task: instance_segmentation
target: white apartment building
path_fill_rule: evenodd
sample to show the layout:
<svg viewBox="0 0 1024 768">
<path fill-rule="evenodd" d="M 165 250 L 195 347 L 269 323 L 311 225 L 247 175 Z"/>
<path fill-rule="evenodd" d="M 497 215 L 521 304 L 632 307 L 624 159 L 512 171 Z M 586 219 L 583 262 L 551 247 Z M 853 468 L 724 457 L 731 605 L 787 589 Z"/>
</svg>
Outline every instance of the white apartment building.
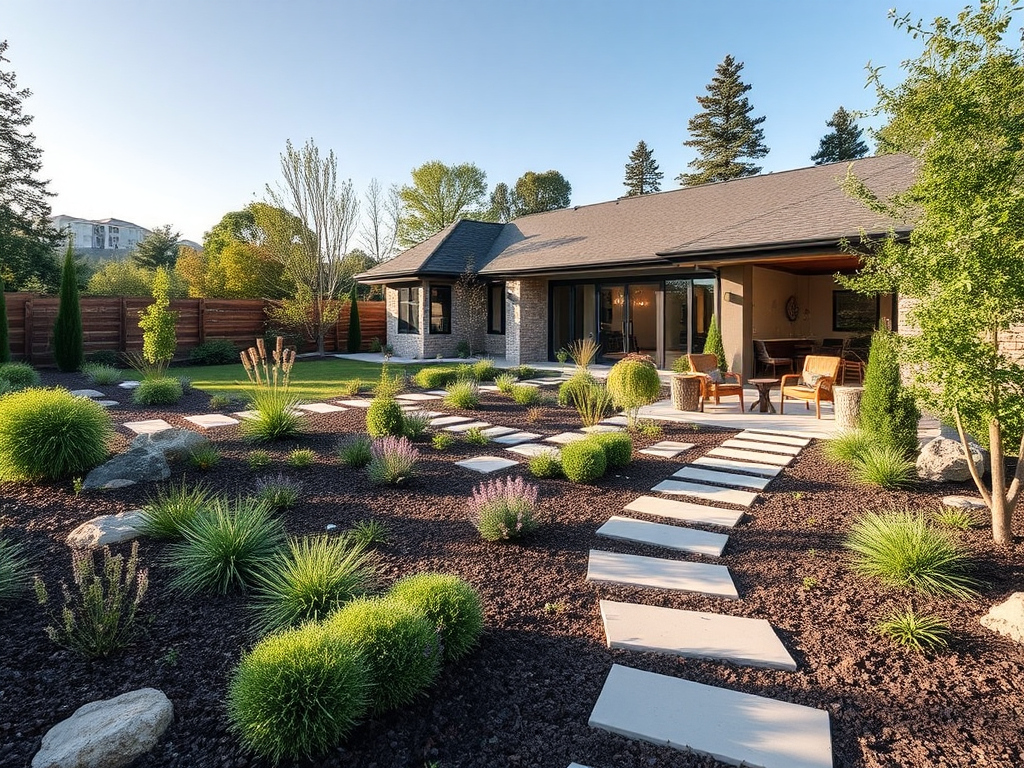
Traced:
<svg viewBox="0 0 1024 768">
<path fill-rule="evenodd" d="M 151 231 L 136 224 L 119 219 L 111 218 L 100 220 L 89 220 L 65 215 L 51 216 L 51 222 L 56 229 L 68 231 L 69 237 L 73 237 L 74 247 L 78 249 L 85 249 L 121 251 L 131 251 Z"/>
</svg>

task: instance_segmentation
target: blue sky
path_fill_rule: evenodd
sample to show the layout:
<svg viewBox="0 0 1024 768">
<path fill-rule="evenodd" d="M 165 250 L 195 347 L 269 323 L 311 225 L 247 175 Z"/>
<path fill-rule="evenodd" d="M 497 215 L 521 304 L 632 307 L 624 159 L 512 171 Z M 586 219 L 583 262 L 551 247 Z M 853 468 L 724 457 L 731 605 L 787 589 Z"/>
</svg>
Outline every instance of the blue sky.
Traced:
<svg viewBox="0 0 1024 768">
<path fill-rule="evenodd" d="M 865 86 L 867 62 L 884 66 L 889 85 L 900 81 L 899 61 L 917 56 L 921 45 L 886 18 L 892 0 L 736 0 L 720 2 L 633 0 L 519 0 L 499 3 L 482 0 L 249 0 L 142 0 L 5 0 L 0 36 L 9 40 L 9 66 L 34 94 L 25 104 L 44 155 L 44 178 L 50 178 L 54 212 L 91 218 L 115 216 L 149 227 L 168 223 L 196 241 L 223 215 L 263 196 L 264 186 L 279 177 L 279 156 L 288 138 L 298 145 L 311 137 L 322 150 L 335 150 L 341 172 L 361 194 L 374 176 L 384 185 L 409 183 L 411 169 L 429 160 L 477 163 L 487 174 L 488 184 L 513 183 L 525 171 L 559 170 L 572 184 L 574 205 L 594 203 L 623 195 L 624 164 L 640 138 L 646 141 L 665 174 L 663 189 L 677 188 L 674 178 L 695 155 L 682 142 L 716 66 L 729 53 L 742 62 L 755 114 L 767 116 L 765 172 L 807 166 L 835 108 L 870 109 L 876 99 Z M 918 0 L 897 10 L 928 18 L 955 15 L 967 0 Z"/>
</svg>

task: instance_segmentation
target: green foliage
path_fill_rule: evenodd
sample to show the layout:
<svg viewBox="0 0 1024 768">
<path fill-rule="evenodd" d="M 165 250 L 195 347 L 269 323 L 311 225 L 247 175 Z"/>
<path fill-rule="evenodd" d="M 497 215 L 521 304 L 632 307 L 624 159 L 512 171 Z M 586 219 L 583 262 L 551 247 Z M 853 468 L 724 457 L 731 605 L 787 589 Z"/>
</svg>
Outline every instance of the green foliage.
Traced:
<svg viewBox="0 0 1024 768">
<path fill-rule="evenodd" d="M 912 485 L 917 479 L 916 463 L 907 457 L 902 450 L 887 445 L 871 444 L 857 458 L 853 463 L 853 476 L 859 482 L 888 489 L 894 489 Z"/>
<path fill-rule="evenodd" d="M 944 650 L 948 647 L 951 634 L 947 623 L 939 617 L 926 614 L 918 614 L 911 606 L 901 611 L 894 611 L 876 626 L 876 631 L 881 635 L 890 639 L 898 645 L 911 648 L 919 652 Z"/>
<path fill-rule="evenodd" d="M 120 355 L 117 351 L 111 350 L 98 350 L 90 353 L 86 356 L 87 362 L 98 365 L 102 365 L 112 367 L 116 367 L 123 361 Z"/>
<path fill-rule="evenodd" d="M 577 339 L 569 344 L 567 350 L 575 365 L 578 373 L 586 373 L 600 350 L 600 346 L 596 340 L 590 337 Z"/>
<path fill-rule="evenodd" d="M 353 541 L 366 547 L 370 547 L 387 544 L 390 538 L 390 533 L 386 525 L 382 521 L 371 519 L 357 521 L 353 526 L 348 535 Z"/>
<path fill-rule="evenodd" d="M 3 275 L 0 275 L 0 365 L 10 362 L 11 357 L 9 339 L 9 327 L 7 315 L 5 292 L 6 287 Z"/>
<path fill-rule="evenodd" d="M 583 370 L 578 370 L 571 377 L 559 385 L 557 397 L 557 405 L 564 407 L 574 405 L 576 393 L 589 389 L 590 386 L 596 383 L 596 380 L 590 373 Z"/>
<path fill-rule="evenodd" d="M 375 440 L 371 446 L 371 459 L 367 467 L 367 472 L 372 483 L 396 485 L 414 474 L 416 464 L 419 458 L 419 451 L 413 447 L 410 441 L 404 437 L 385 436 Z"/>
<path fill-rule="evenodd" d="M 555 353 L 556 359 L 560 364 L 564 364 L 568 361 L 569 357 L 568 350 L 561 348 Z"/>
<path fill-rule="evenodd" d="M 71 244 L 69 243 L 64 260 L 61 279 L 59 306 L 53 330 L 53 350 L 55 362 L 60 370 L 66 372 L 77 371 L 84 361 L 84 340 L 78 284 L 78 277 Z"/>
<path fill-rule="evenodd" d="M 484 435 L 480 427 L 474 427 L 467 430 L 463 433 L 463 437 L 468 444 L 475 445 L 485 445 L 489 443 L 489 438 L 485 435 Z"/>
<path fill-rule="evenodd" d="M 723 339 L 721 334 L 716 315 L 712 315 L 705 342 L 704 351 L 705 354 L 714 354 L 718 362 L 718 368 L 724 374 L 728 369 L 727 362 L 725 356 Z"/>
<path fill-rule="evenodd" d="M 588 440 L 601 446 L 605 451 L 608 469 L 620 468 L 628 465 L 632 459 L 633 442 L 629 434 L 624 432 L 605 432 L 591 435 Z"/>
<path fill-rule="evenodd" d="M 445 660 L 456 661 L 469 653 L 478 642 L 483 629 L 484 613 L 482 601 L 478 592 L 468 583 L 455 575 L 439 573 L 419 573 L 404 578 L 395 583 L 389 592 L 389 597 L 421 610 L 436 629 L 439 636 Z"/>
<path fill-rule="evenodd" d="M 285 461 L 288 466 L 295 468 L 305 468 L 311 466 L 316 459 L 317 455 L 312 449 L 304 448 L 296 448 L 289 453 Z"/>
<path fill-rule="evenodd" d="M 257 624 L 261 632 L 268 633 L 296 626 L 309 621 L 320 621 L 352 599 L 367 592 L 374 582 L 375 574 L 365 547 L 342 537 L 320 535 L 288 540 L 287 552 L 279 552 L 264 571 L 256 575 L 255 609 L 258 615 Z"/>
<path fill-rule="evenodd" d="M 41 379 L 38 372 L 29 364 L 20 362 L 8 362 L 0 364 L 0 381 L 6 382 L 10 385 L 12 390 L 22 389 L 39 386 Z"/>
<path fill-rule="evenodd" d="M 449 432 L 442 432 L 434 435 L 431 441 L 432 447 L 437 450 L 445 450 L 453 446 L 457 439 Z"/>
<path fill-rule="evenodd" d="M 215 394 L 210 396 L 209 405 L 210 409 L 215 410 L 221 410 L 232 406 L 235 404 L 235 400 L 231 395 L 223 394 Z"/>
<path fill-rule="evenodd" d="M 431 418 L 427 412 L 423 411 L 410 411 L 408 412 L 403 412 L 404 424 L 404 435 L 413 441 L 419 441 L 425 439 L 429 429 Z"/>
<path fill-rule="evenodd" d="M 877 579 L 890 586 L 911 588 L 925 593 L 965 598 L 976 596 L 977 581 L 968 576 L 969 562 L 967 553 L 948 533 L 930 527 L 924 516 L 908 510 L 896 510 L 884 513 L 866 513 L 854 523 L 844 545 L 853 552 L 851 566 L 856 573 Z"/>
<path fill-rule="evenodd" d="M 582 386 L 572 391 L 571 395 L 573 404 L 579 414 L 583 427 L 589 427 L 596 425 L 614 411 L 614 400 L 606 386 L 595 381 L 586 386 Z"/>
<path fill-rule="evenodd" d="M 530 406 L 538 404 L 542 400 L 540 391 L 537 386 L 526 384 L 516 384 L 511 389 L 510 394 L 512 399 L 516 404 L 521 405 Z"/>
<path fill-rule="evenodd" d="M 302 761 L 325 754 L 337 746 L 348 736 L 367 711 L 369 679 L 361 652 L 319 625 L 308 624 L 300 628 L 268 636 L 242 657 L 230 680 L 227 707 L 231 729 L 248 750 L 275 763 L 283 761 Z"/>
<path fill-rule="evenodd" d="M 629 161 L 625 167 L 625 179 L 624 184 L 627 188 L 626 196 L 636 196 L 660 191 L 660 183 L 664 175 L 653 157 L 653 151 L 641 140 L 629 156 Z"/>
<path fill-rule="evenodd" d="M 147 591 L 148 585 L 148 572 L 138 568 L 138 542 L 133 542 L 128 560 L 121 555 L 112 555 L 109 547 L 102 548 L 103 568 L 97 572 L 92 551 L 72 551 L 73 588 L 62 582 L 61 589 L 64 599 L 64 605 L 60 612 L 51 611 L 51 624 L 45 628 L 47 636 L 55 643 L 90 659 L 105 657 L 126 646 L 135 636 L 135 621 L 137 610 Z M 35 583 L 36 595 L 41 605 L 48 606 L 50 601 L 48 591 L 42 579 L 37 577 Z"/>
<path fill-rule="evenodd" d="M 243 436 L 253 441 L 262 442 L 294 438 L 302 433 L 302 413 L 297 409 L 298 401 L 286 388 L 263 388 L 250 391 L 250 408 L 256 412 L 255 417 L 243 419 L 238 427 Z"/>
<path fill-rule="evenodd" d="M 0 537 L 0 604 L 19 597 L 26 592 L 30 583 L 30 574 L 31 562 L 28 557 L 25 548 L 22 544 Z"/>
<path fill-rule="evenodd" d="M 537 513 L 538 487 L 525 482 L 522 477 L 506 477 L 482 483 L 476 487 L 468 504 L 470 518 L 477 530 L 486 541 L 516 540 L 531 533 L 538 526 Z"/>
<path fill-rule="evenodd" d="M 825 125 L 834 129 L 821 139 L 819 149 L 810 159 L 817 165 L 857 159 L 864 156 L 868 153 L 868 145 L 861 140 L 863 131 L 857 125 L 852 115 L 840 106 Z"/>
<path fill-rule="evenodd" d="M 370 461 L 372 457 L 371 450 L 372 441 L 368 436 L 362 435 L 356 435 L 348 441 L 340 446 L 338 450 L 338 458 L 345 465 L 354 468 L 361 468 L 366 466 Z"/>
<path fill-rule="evenodd" d="M 402 392 L 405 386 L 405 379 L 404 374 L 400 373 L 393 375 L 389 374 L 387 364 L 381 365 L 380 375 L 377 383 L 373 388 L 375 397 L 384 398 L 393 398 Z"/>
<path fill-rule="evenodd" d="M 213 444 L 206 444 L 195 448 L 188 453 L 187 460 L 189 465 L 202 471 L 207 471 L 211 469 L 219 463 L 221 459 L 220 451 Z"/>
<path fill-rule="evenodd" d="M 171 225 L 167 224 L 154 229 L 140 242 L 136 246 L 131 255 L 131 262 L 137 266 L 147 269 L 160 270 L 170 270 L 174 267 L 178 257 L 180 233 L 172 231 Z"/>
<path fill-rule="evenodd" d="M 268 505 L 275 510 L 281 510 L 291 508 L 297 504 L 301 494 L 301 483 L 282 474 L 282 472 L 274 476 L 261 477 L 254 485 L 254 498 L 259 501 Z"/>
<path fill-rule="evenodd" d="M 745 95 L 751 88 L 739 78 L 744 65 L 729 55 L 717 66 L 715 76 L 706 87 L 707 96 L 696 96 L 703 111 L 693 116 L 688 123 L 689 139 L 683 144 L 695 149 L 699 155 L 687 165 L 693 172 L 680 174 L 676 179 L 684 186 L 692 186 L 758 174 L 762 169 L 743 158 L 757 159 L 765 157 L 770 150 L 764 144 L 764 133 L 760 125 L 765 121 L 765 116 L 751 117 L 753 108 Z"/>
<path fill-rule="evenodd" d="M 664 432 L 663 427 L 658 422 L 651 420 L 642 420 L 635 423 L 632 428 L 633 431 L 642 436 L 652 438 L 661 436 Z"/>
<path fill-rule="evenodd" d="M 517 381 L 517 377 L 513 374 L 505 372 L 495 376 L 494 383 L 500 393 L 510 394 Z"/>
<path fill-rule="evenodd" d="M 578 483 L 591 483 L 601 478 L 607 470 L 607 456 L 603 446 L 588 439 L 583 439 L 566 444 L 561 450 L 561 463 L 563 472 L 570 481 Z"/>
<path fill-rule="evenodd" d="M 138 405 L 169 405 L 177 403 L 183 395 L 183 390 L 181 382 L 177 378 L 165 377 L 157 378 L 143 378 L 132 393 L 132 401 Z"/>
<path fill-rule="evenodd" d="M 173 358 L 177 343 L 175 329 L 178 313 L 170 311 L 169 290 L 170 282 L 166 270 L 158 269 L 153 282 L 153 303 L 139 313 L 140 318 L 139 326 L 143 331 L 143 347 L 142 356 L 158 373 L 163 371 Z"/>
<path fill-rule="evenodd" d="M 183 529 L 212 502 L 213 495 L 208 488 L 200 484 L 188 485 L 183 477 L 181 484 L 162 487 L 143 505 L 139 530 L 144 535 L 160 539 L 183 539 Z"/>
<path fill-rule="evenodd" d="M 443 397 L 443 403 L 449 407 L 469 410 L 477 408 L 480 402 L 479 387 L 475 381 L 465 380 L 460 380 L 449 385 L 446 390 L 447 394 Z"/>
<path fill-rule="evenodd" d="M 398 228 L 400 245 L 405 249 L 421 242 L 447 226 L 484 208 L 484 199 L 487 189 L 485 172 L 473 164 L 467 163 L 450 166 L 436 160 L 425 163 L 412 171 L 412 184 L 403 186 L 399 191 L 402 207 Z"/>
<path fill-rule="evenodd" d="M 401 436 L 404 432 L 405 419 L 399 403 L 394 398 L 378 396 L 373 399 L 366 413 L 366 424 L 369 435 L 376 438 L 389 435 L 396 436 Z"/>
<path fill-rule="evenodd" d="M 239 352 L 234 343 L 227 339 L 212 339 L 203 342 L 192 349 L 189 354 L 189 362 L 193 365 L 219 365 L 237 362 L 239 358 Z"/>
<path fill-rule="evenodd" d="M 143 297 L 152 295 L 155 270 L 140 267 L 129 261 L 113 260 L 99 263 L 86 285 L 85 294 L 92 296 L 112 296 Z M 187 288 L 173 272 L 170 276 L 170 295 L 176 298 L 187 296 Z"/>
<path fill-rule="evenodd" d="M 272 460 L 271 455 L 266 450 L 258 449 L 249 452 L 246 459 L 248 467 L 251 469 L 258 469 L 266 466 L 270 464 Z"/>
<path fill-rule="evenodd" d="M 660 395 L 661 385 L 657 370 L 650 358 L 640 355 L 627 355 L 616 363 L 609 372 L 606 385 L 608 391 L 612 396 L 617 406 L 625 410 L 630 424 L 634 424 L 640 407 L 656 401 Z"/>
<path fill-rule="evenodd" d="M 689 359 L 686 355 L 682 355 L 673 360 L 672 367 L 673 372 L 682 374 L 683 373 L 690 373 L 692 370 Z"/>
<path fill-rule="evenodd" d="M 207 591 L 225 594 L 231 591 L 247 591 L 285 540 L 283 523 L 273 516 L 269 504 L 253 499 L 238 499 L 233 502 L 217 497 L 208 504 L 203 512 L 181 526 L 184 542 L 171 545 L 169 562 L 176 572 L 170 582 L 172 587 L 189 594 Z"/>
<path fill-rule="evenodd" d="M 371 709 L 376 714 L 380 714 L 409 703 L 434 682 L 440 670 L 441 655 L 434 626 L 423 611 L 393 598 L 358 598 L 350 602 L 332 615 L 325 625 L 329 634 L 352 644 L 360 651 L 367 666 L 371 682 Z"/>
<path fill-rule="evenodd" d="M 561 173 L 555 170 L 539 173 L 527 170 L 516 182 L 511 192 L 512 218 L 526 215 L 565 208 L 570 205 L 571 186 Z"/>
<path fill-rule="evenodd" d="M 108 440 L 114 435 L 110 417 L 103 407 L 88 399 L 74 396 L 65 390 L 32 388 L 0 396 L 0 480 L 19 481 L 34 481 L 82 475 L 105 460 L 108 454 Z"/>
<path fill-rule="evenodd" d="M 350 310 L 348 331 L 347 338 L 347 353 L 359 353 L 362 343 L 362 337 L 358 305 L 358 285 L 353 281 L 349 299 Z"/>
<path fill-rule="evenodd" d="M 338 383 L 337 392 L 339 396 L 352 398 L 362 390 L 362 382 L 358 379 L 354 379 L 352 380 Z"/>
<path fill-rule="evenodd" d="M 412 378 L 413 382 L 417 387 L 428 390 L 444 388 L 453 383 L 459 378 L 459 369 L 453 366 L 428 365 L 416 373 Z"/>
<path fill-rule="evenodd" d="M 483 358 L 474 363 L 470 367 L 472 376 L 477 382 L 489 381 L 493 381 L 498 374 L 498 370 L 492 360 L 487 358 Z"/>
<path fill-rule="evenodd" d="M 827 460 L 836 464 L 855 464 L 876 441 L 872 436 L 861 430 L 850 430 L 842 432 L 824 442 L 823 452 Z"/>
<path fill-rule="evenodd" d="M 979 524 L 978 516 L 970 509 L 950 507 L 944 506 L 934 512 L 932 516 L 937 523 L 945 527 L 961 530 L 967 530 Z"/>
<path fill-rule="evenodd" d="M 896 448 L 908 456 L 916 455 L 918 444 L 917 432 L 920 415 L 912 394 L 903 387 L 899 361 L 899 338 L 894 332 L 879 330 L 873 336 L 864 379 L 864 388 L 860 409 L 860 428 L 881 444 Z"/>
<path fill-rule="evenodd" d="M 82 368 L 83 373 L 85 373 L 90 383 L 100 386 L 109 386 L 117 384 L 121 382 L 123 378 L 120 370 L 114 367 L 106 365 L 93 363 L 86 363 Z"/>
<path fill-rule="evenodd" d="M 529 459 L 528 466 L 529 470 L 534 477 L 543 478 L 555 478 L 563 476 L 561 462 L 559 454 L 556 450 L 552 449 L 537 454 Z"/>
</svg>

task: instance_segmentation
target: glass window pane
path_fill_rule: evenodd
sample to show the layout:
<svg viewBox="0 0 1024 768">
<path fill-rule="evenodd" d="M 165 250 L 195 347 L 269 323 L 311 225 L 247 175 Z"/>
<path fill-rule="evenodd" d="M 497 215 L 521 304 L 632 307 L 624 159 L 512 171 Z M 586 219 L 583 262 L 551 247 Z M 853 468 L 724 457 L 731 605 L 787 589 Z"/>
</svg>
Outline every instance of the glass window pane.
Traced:
<svg viewBox="0 0 1024 768">
<path fill-rule="evenodd" d="M 451 286 L 437 286 L 430 289 L 430 334 L 447 334 L 451 332 Z"/>
</svg>

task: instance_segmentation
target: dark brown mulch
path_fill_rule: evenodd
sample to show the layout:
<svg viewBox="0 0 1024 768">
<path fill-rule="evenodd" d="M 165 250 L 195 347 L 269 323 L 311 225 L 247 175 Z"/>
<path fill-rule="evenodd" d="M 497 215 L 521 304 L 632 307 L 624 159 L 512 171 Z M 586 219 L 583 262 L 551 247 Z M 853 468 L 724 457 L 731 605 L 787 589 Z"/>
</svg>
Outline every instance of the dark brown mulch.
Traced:
<svg viewBox="0 0 1024 768">
<path fill-rule="evenodd" d="M 478 651 L 446 669 L 435 686 L 413 706 L 364 723 L 338 751 L 310 766 L 564 767 L 573 761 L 599 768 L 714 766 L 717 762 L 590 729 L 587 719 L 612 662 L 824 709 L 831 714 L 835 766 L 1012 766 L 1024 764 L 1024 743 L 1019 726 L 1024 713 L 1024 648 L 985 630 L 977 621 L 988 605 L 1024 588 L 1024 569 L 1018 554 L 995 548 L 984 529 L 960 534 L 978 562 L 978 575 L 986 582 L 982 598 L 971 602 L 918 597 L 883 590 L 850 574 L 840 545 L 843 533 L 857 512 L 898 504 L 934 507 L 943 493 L 971 491 L 963 486 L 931 487 L 925 492 L 891 494 L 854 486 L 812 446 L 766 490 L 731 537 L 724 557 L 743 599 L 736 601 L 586 583 L 587 551 L 592 548 L 657 555 L 655 549 L 599 539 L 594 532 L 609 516 L 672 472 L 677 463 L 643 456 L 593 487 L 540 480 L 545 525 L 525 544 L 487 545 L 466 520 L 464 500 L 482 476 L 452 466 L 457 459 L 502 451 L 460 443 L 441 454 L 424 444 L 420 475 L 399 489 L 369 486 L 363 472 L 341 467 L 333 456 L 338 437 L 363 429 L 362 411 L 308 417 L 308 433 L 296 441 L 272 446 L 273 466 L 254 472 L 244 462 L 250 448 L 232 427 L 210 432 L 224 459 L 207 474 L 176 465 L 172 482 L 186 474 L 229 494 L 244 493 L 262 475 L 280 471 L 303 480 L 304 501 L 286 516 L 291 534 L 306 534 L 371 518 L 387 523 L 392 540 L 379 550 L 382 587 L 404 574 L 426 570 L 454 571 L 476 585 L 487 603 L 487 628 Z M 240 596 L 185 598 L 168 590 L 163 544 L 143 540 L 139 549 L 153 581 L 142 614 L 142 635 L 132 647 L 111 659 L 88 663 L 52 645 L 43 634 L 44 615 L 29 599 L 0 609 L 0 766 L 28 766 L 46 730 L 89 701 L 148 686 L 163 690 L 175 704 L 175 721 L 156 749 L 137 766 L 264 766 L 264 762 L 242 752 L 225 725 L 224 698 L 230 670 L 253 640 L 246 600 Z M 800 666 L 795 674 L 606 649 L 597 602 L 600 597 L 762 618 L 770 620 Z M 0 486 L 0 521 L 5 535 L 27 543 L 50 584 L 69 576 L 66 534 L 83 520 L 140 506 L 152 487 L 76 497 L 66 482 L 34 487 Z M 927 656 L 895 648 L 871 630 L 882 614 L 911 600 L 917 609 L 936 612 L 950 622 L 957 636 L 951 652 Z M 574 412 L 548 407 L 534 424 L 527 421 L 528 409 L 488 395 L 477 413 L 488 422 L 552 432 L 579 427 Z M 125 406 L 112 411 L 116 422 L 161 417 L 180 427 L 182 414 L 208 412 L 208 397 L 192 392 L 175 408 L 146 410 Z M 638 439 L 638 448 L 662 438 L 695 442 L 690 460 L 720 443 L 730 432 L 667 425 L 663 437 Z M 282 459 L 296 446 L 313 448 L 320 458 L 312 468 L 288 469 Z M 82 387 L 81 378 L 52 374 L 48 380 Z"/>
</svg>

